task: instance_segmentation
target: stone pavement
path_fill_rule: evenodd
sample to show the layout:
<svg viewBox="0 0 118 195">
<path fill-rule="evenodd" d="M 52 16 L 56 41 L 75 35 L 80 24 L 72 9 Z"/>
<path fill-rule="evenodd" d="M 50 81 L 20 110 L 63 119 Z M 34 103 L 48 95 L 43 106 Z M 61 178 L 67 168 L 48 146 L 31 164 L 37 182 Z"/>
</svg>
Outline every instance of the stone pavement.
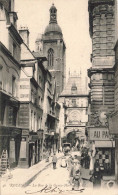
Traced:
<svg viewBox="0 0 118 195">
<path fill-rule="evenodd" d="M 91 176 L 90 174 L 89 176 L 89 169 L 81 168 L 82 176 L 83 180 L 85 180 L 85 183 L 87 187 L 91 187 L 93 185 L 92 182 L 89 181 L 89 180 Z M 103 177 L 101 181 L 101 188 L 103 188 L 103 189 L 107 187 L 107 182 L 111 181 L 115 181 L 115 175 L 110 175 L 112 176 L 103 176 Z M 113 186 L 116 187 L 116 185 Z"/>
<path fill-rule="evenodd" d="M 35 180 L 39 173 L 40 173 L 47 168 L 52 164 L 52 157 L 50 157 L 49 160 L 49 162 L 45 162 L 45 159 L 36 164 L 31 167 L 26 169 L 16 168 L 12 170 L 11 171 L 11 177 L 10 179 L 8 178 L 9 172 L 6 174 L 1 178 L 3 186 L 6 182 L 9 186 L 10 185 L 13 187 L 24 187 L 28 186 L 31 182 Z M 86 186 L 87 187 L 92 187 L 92 182 L 89 181 L 91 175 L 89 175 L 89 169 L 81 168 L 82 172 L 82 176 L 84 183 Z M 102 182 L 102 187 L 105 187 L 108 181 L 113 180 L 114 182 L 115 178 L 114 176 L 104 176 Z M 58 159 L 62 157 L 65 154 L 61 153 L 57 153 L 57 157 Z"/>
<path fill-rule="evenodd" d="M 2 179 L 2 184 L 8 183 L 6 184 L 12 185 L 12 187 L 25 187 L 31 183 L 37 176 L 38 174 L 47 168 L 52 164 L 52 157 L 49 157 L 49 162 L 45 162 L 45 159 L 36 164 L 31 167 L 26 169 L 16 168 L 14 169 L 2 176 L 1 181 Z M 61 153 L 58 153 L 56 154 L 58 159 L 62 157 L 65 154 Z M 11 178 L 8 178 L 8 175 L 11 175 Z"/>
</svg>

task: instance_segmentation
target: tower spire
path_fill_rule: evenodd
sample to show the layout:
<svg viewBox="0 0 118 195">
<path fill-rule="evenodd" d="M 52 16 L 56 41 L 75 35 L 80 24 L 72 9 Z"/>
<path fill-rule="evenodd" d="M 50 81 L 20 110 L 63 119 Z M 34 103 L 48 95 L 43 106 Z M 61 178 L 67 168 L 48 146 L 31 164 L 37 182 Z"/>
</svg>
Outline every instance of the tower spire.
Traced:
<svg viewBox="0 0 118 195">
<path fill-rule="evenodd" d="M 57 10 L 55 6 L 54 7 L 54 3 L 53 3 L 50 9 L 50 22 L 48 23 L 57 23 Z"/>
</svg>

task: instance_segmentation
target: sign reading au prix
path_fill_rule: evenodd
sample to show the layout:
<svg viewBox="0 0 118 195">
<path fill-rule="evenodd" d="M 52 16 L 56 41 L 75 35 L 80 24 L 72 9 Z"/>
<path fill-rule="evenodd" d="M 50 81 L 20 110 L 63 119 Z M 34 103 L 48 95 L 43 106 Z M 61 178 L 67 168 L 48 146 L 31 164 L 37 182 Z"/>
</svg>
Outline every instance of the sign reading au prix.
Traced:
<svg viewBox="0 0 118 195">
<path fill-rule="evenodd" d="M 98 141 L 99 139 L 99 141 L 102 140 L 100 141 L 106 140 L 110 140 L 109 130 L 105 128 L 100 128 L 102 129 L 98 128 L 99 129 L 95 128 L 91 128 L 89 131 L 90 135 L 89 133 L 90 137 L 90 140 Z"/>
</svg>

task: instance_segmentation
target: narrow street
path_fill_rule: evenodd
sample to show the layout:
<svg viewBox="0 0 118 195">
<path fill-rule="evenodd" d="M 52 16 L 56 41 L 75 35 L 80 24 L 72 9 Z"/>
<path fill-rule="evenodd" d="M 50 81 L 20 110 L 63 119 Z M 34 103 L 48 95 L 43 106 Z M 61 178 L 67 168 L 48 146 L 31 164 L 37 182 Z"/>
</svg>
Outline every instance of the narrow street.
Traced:
<svg viewBox="0 0 118 195">
<path fill-rule="evenodd" d="M 37 190 L 40 191 L 42 190 L 42 192 L 44 191 L 45 193 L 50 192 L 60 193 L 61 192 L 65 190 L 65 186 L 66 188 L 66 190 L 71 190 L 72 187 L 70 186 L 69 181 L 69 170 L 68 172 L 67 168 L 63 168 L 60 166 L 61 160 L 59 160 L 57 164 L 57 168 L 54 170 L 51 163 L 51 166 L 40 174 L 39 175 L 30 185 L 25 188 L 26 191 L 28 192 L 37 191 Z M 34 189 L 32 188 L 35 187 Z M 27 194 L 29 193 L 25 193 Z"/>
<path fill-rule="evenodd" d="M 87 191 L 92 190 L 92 183 L 86 180 L 82 180 L 82 186 L 80 187 L 80 191 L 72 191 L 72 186 L 69 181 L 70 180 L 69 176 L 69 172 L 67 168 L 64 168 L 60 166 L 61 164 L 61 160 L 59 160 L 57 164 L 57 168 L 54 170 L 51 164 L 48 169 L 47 169 L 40 174 L 38 176 L 30 185 L 25 188 L 25 194 L 40 194 L 38 193 L 44 194 L 48 193 L 49 194 L 63 194 L 74 193 L 83 192 L 87 190 Z M 84 177 L 86 173 L 85 172 L 84 168 L 82 171 L 82 177 Z M 82 189 L 84 190 L 81 190 Z"/>
<path fill-rule="evenodd" d="M 94 195 L 100 194 L 101 191 L 103 194 L 103 188 L 96 190 L 93 189 L 93 184 L 87 179 L 89 176 L 89 169 L 81 168 L 81 177 L 82 179 L 80 187 L 78 191 L 72 190 L 72 186 L 70 183 L 69 172 L 67 168 L 64 168 L 60 166 L 61 164 L 61 158 L 57 163 L 56 169 L 53 169 L 53 165 L 52 164 L 48 166 L 49 167 L 37 175 L 37 177 L 30 183 L 25 187 L 22 186 L 24 185 L 19 185 L 18 186 L 17 181 L 15 185 L 10 182 L 10 180 L 7 182 L 6 183 L 2 182 L 1 185 L 1 194 L 3 195 L 19 195 L 34 194 L 38 195 L 49 194 L 65 194 L 63 195 L 70 194 L 76 194 L 80 193 L 90 195 Z M 112 194 L 110 188 L 109 190 L 105 188 L 104 187 L 105 193 L 106 193 L 110 195 L 117 195 L 116 191 L 115 189 L 114 193 L 112 188 Z M 24 176 L 25 174 L 25 169 L 24 171 Z"/>
<path fill-rule="evenodd" d="M 0 195 L 26 195 L 30 194 L 39 195 L 77 194 L 82 193 L 86 195 L 118 195 L 118 89 L 118 0 L 76 0 L 60 1 L 56 0 L 52 1 L 48 0 L 0 0 L 0 106 Z"/>
</svg>

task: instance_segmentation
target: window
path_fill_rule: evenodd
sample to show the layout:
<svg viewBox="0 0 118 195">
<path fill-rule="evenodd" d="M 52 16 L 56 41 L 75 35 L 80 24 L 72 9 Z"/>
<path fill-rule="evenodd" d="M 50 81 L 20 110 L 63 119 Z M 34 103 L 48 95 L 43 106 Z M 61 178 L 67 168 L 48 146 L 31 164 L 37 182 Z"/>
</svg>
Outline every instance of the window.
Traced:
<svg viewBox="0 0 118 195">
<path fill-rule="evenodd" d="M 2 66 L 0 66 L 0 89 L 2 89 Z"/>
<path fill-rule="evenodd" d="M 73 94 L 77 94 L 77 87 L 74 83 L 71 88 L 71 93 Z"/>
<path fill-rule="evenodd" d="M 16 88 L 15 83 L 16 79 L 13 75 L 12 78 L 12 95 L 15 96 L 16 91 L 15 86 Z"/>
<path fill-rule="evenodd" d="M 53 66 L 54 60 L 54 52 L 52 48 L 51 47 L 48 51 L 48 66 Z"/>
<path fill-rule="evenodd" d="M 36 113 L 34 113 L 34 130 L 35 132 L 36 124 Z"/>
<path fill-rule="evenodd" d="M 17 48 L 15 43 L 13 43 L 13 55 L 15 58 L 17 53 L 16 52 L 16 48 Z"/>
<path fill-rule="evenodd" d="M 31 109 L 31 120 L 30 118 L 31 124 L 31 132 L 33 128 L 33 118 L 32 120 L 33 116 L 33 111 Z"/>
<path fill-rule="evenodd" d="M 81 107 L 83 107 L 83 101 L 81 101 Z"/>
<path fill-rule="evenodd" d="M 14 107 L 9 107 L 8 116 L 8 124 L 12 126 L 16 126 L 17 113 L 17 109 Z"/>
<path fill-rule="evenodd" d="M 72 99 L 72 106 L 76 106 L 76 99 Z"/>
</svg>

